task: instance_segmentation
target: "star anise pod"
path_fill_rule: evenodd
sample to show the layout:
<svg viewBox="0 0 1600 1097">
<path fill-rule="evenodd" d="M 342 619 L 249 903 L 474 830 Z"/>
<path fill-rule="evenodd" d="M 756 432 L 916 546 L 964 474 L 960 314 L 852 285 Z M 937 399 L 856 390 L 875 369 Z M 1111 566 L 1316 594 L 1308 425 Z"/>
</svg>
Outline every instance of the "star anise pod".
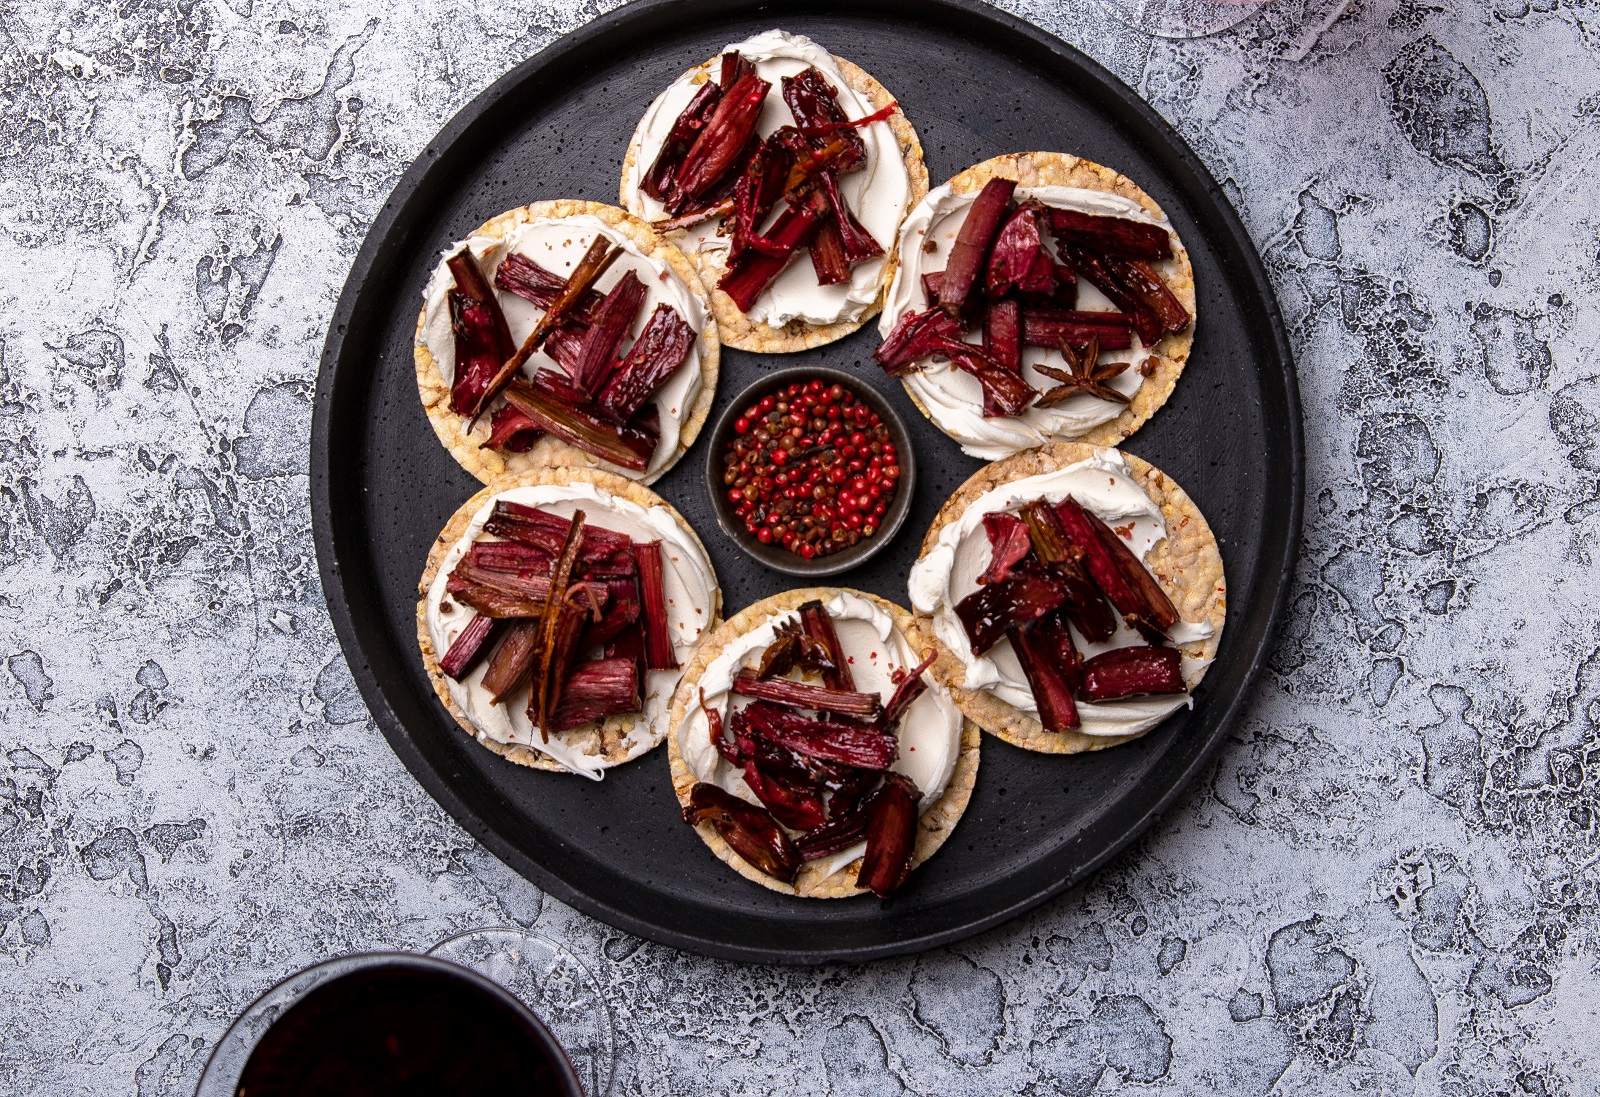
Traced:
<svg viewBox="0 0 1600 1097">
<path fill-rule="evenodd" d="M 1122 404 L 1128 404 L 1131 399 L 1105 383 L 1127 369 L 1127 362 L 1098 363 L 1099 347 L 1098 339 L 1092 339 L 1081 353 L 1074 350 L 1064 339 L 1061 343 L 1061 351 L 1067 366 L 1065 370 L 1043 365 L 1035 367 L 1040 373 L 1062 383 L 1040 396 L 1035 404 L 1040 407 L 1054 406 L 1079 393 Z"/>
</svg>

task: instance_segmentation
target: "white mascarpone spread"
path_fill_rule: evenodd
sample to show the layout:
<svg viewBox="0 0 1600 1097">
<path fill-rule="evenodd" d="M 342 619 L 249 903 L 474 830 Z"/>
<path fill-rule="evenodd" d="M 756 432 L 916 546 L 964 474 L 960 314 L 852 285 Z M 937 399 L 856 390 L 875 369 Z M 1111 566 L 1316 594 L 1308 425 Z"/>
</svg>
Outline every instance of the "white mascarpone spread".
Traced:
<svg viewBox="0 0 1600 1097">
<path fill-rule="evenodd" d="M 903 379 L 937 425 L 960 443 L 966 453 L 984 460 L 994 460 L 1053 441 L 1073 439 L 1119 415 L 1125 405 L 1078 393 L 1052 408 L 1028 407 L 1019 417 L 982 417 L 982 389 L 977 379 L 947 363 L 930 361 Z M 885 338 L 904 314 L 929 308 L 921 276 L 945 269 L 953 243 L 979 191 L 958 195 L 946 184 L 932 190 L 906 218 L 899 244 L 899 263 L 878 325 Z M 1015 200 L 1037 199 L 1047 206 L 1098 215 L 1124 217 L 1172 230 L 1168 220 L 1151 216 L 1138 202 L 1108 192 L 1059 186 L 1017 187 Z M 1130 362 L 1130 367 L 1109 382 L 1111 388 L 1131 397 L 1144 381 L 1136 366 L 1149 354 L 1135 334 L 1130 349 L 1102 352 L 1100 362 Z M 1022 376 L 1042 393 L 1059 383 L 1036 370 L 1040 364 L 1064 369 L 1065 363 L 1059 350 L 1028 346 L 1022 348 Z M 1077 281 L 1078 309 L 1116 311 L 1110 300 L 1081 277 Z M 1175 258 L 1155 265 L 1168 280 L 1179 271 Z M 1054 254 L 1053 238 L 1045 231 L 1045 246 Z"/>
<path fill-rule="evenodd" d="M 883 256 L 856 264 L 847 283 L 819 286 L 807 255 L 802 251 L 760 296 L 747 316 L 776 328 L 796 319 L 818 326 L 860 318 L 878 299 L 887 255 L 910 202 L 911 181 L 890 123 L 882 121 L 858 129 L 868 151 L 863 166 L 839 177 L 840 191 L 845 203 L 886 252 Z M 865 117 L 875 109 L 868 99 L 850 87 L 830 53 L 808 38 L 773 30 L 725 47 L 723 52 L 738 51 L 755 66 L 758 75 L 772 84 L 756 126 L 763 137 L 795 121 L 783 99 L 781 77 L 793 76 L 814 65 L 838 91 L 838 103 L 848 120 Z M 639 189 L 639 179 L 650 169 L 676 120 L 705 80 L 716 78 L 721 55 L 685 74 L 655 99 L 638 125 L 633 143 L 638 153 L 624 180 L 629 211 L 650 222 L 669 216 L 662 205 Z M 729 239 L 716 233 L 716 220 L 672 234 L 685 252 L 726 253 Z"/>
<path fill-rule="evenodd" d="M 978 580 L 992 558 L 982 519 L 988 512 L 1012 511 L 1041 498 L 1055 504 L 1069 495 L 1124 536 L 1142 561 L 1167 532 L 1160 508 L 1134 480 L 1119 451 L 1100 448 L 1093 457 L 1058 470 L 1013 481 L 979 496 L 957 519 L 944 526 L 934 547 L 911 568 L 908 596 L 917 610 L 932 616 L 937 637 L 965 665 L 965 688 L 986 690 L 1020 710 L 1037 716 L 1037 704 L 1009 640 L 1002 640 L 981 657 L 975 655 L 954 606 L 980 588 Z M 1148 696 L 1101 703 L 1077 702 L 1084 735 L 1125 736 L 1148 730 L 1178 708 L 1193 704 L 1188 694 Z M 1086 659 L 1108 650 L 1148 642 L 1118 618 L 1118 630 L 1104 643 L 1090 643 L 1074 630 L 1072 636 Z M 1169 633 L 1175 645 L 1210 638 L 1214 630 L 1207 624 L 1180 621 Z M 1183 680 L 1192 684 L 1208 662 L 1183 656 Z"/>
<path fill-rule="evenodd" d="M 711 621 L 717 584 L 711 565 L 696 540 L 661 506 L 644 507 L 584 481 L 565 485 L 541 485 L 510 489 L 487 500 L 472 519 L 461 539 L 448 551 L 428 592 L 426 623 L 435 652 L 441 658 L 477 612 L 445 593 L 450 573 L 476 540 L 497 540 L 482 530 L 499 499 L 519 503 L 566 518 L 583 509 L 586 524 L 622 533 L 639 542 L 661 540 L 668 623 L 678 663 L 684 666 Z M 606 763 L 597 756 L 579 752 L 568 740 L 573 733 L 553 733 L 545 744 L 527 713 L 531 689 L 526 686 L 495 706 L 481 683 L 488 664 L 486 659 L 460 681 L 447 679 L 449 694 L 477 731 L 478 739 L 525 746 L 545 753 L 573 771 L 599 781 Z M 623 738 L 631 757 L 660 742 L 666 733 L 668 705 L 681 673 L 677 670 L 651 670 L 640 687 L 644 698 L 642 714 Z"/>
<path fill-rule="evenodd" d="M 572 271 L 598 235 L 624 248 L 622 253 L 595 283 L 596 291 L 606 293 L 631 270 L 646 287 L 646 298 L 622 347 L 629 347 L 661 303 L 671 305 L 698 336 L 685 361 L 650 398 L 659 412 L 661 436 L 644 474 L 593 458 L 603 469 L 648 483 L 659 477 L 677 453 L 683 422 L 700 395 L 707 345 L 705 331 L 708 313 L 702 301 L 666 263 L 643 254 L 632 240 L 592 215 L 583 214 L 559 218 L 540 218 L 518 226 L 502 239 L 476 235 L 445 250 L 426 287 L 424 320 L 416 342 L 428 349 L 446 386 L 454 377 L 454 343 L 447 294 L 455 285 L 445 260 L 469 247 L 492 287 L 495 273 L 507 254 L 513 251 L 564 277 Z M 531 333 L 544 311 L 516 294 L 494 289 L 514 344 L 518 345 Z M 543 349 L 534 353 L 522 369 L 529 379 L 541 368 L 563 371 Z"/>
<path fill-rule="evenodd" d="M 921 810 L 925 810 L 943 794 L 959 757 L 963 719 L 950 694 L 925 671 L 926 690 L 908 709 L 898 726 L 899 754 L 891 769 L 910 778 L 922 793 Z M 874 602 L 843 590 L 824 603 L 833 621 L 858 691 L 877 694 L 886 704 L 896 689 L 892 671 L 913 669 L 922 659 L 896 627 L 891 617 Z M 725 727 L 731 713 L 749 703 L 748 699 L 731 695 L 732 680 L 743 669 L 755 667 L 782 623 L 799 618 L 796 610 L 771 614 L 752 629 L 736 638 L 708 664 L 699 681 L 706 704 L 722 713 Z M 705 710 L 698 696 L 691 698 L 677 731 L 680 754 L 696 780 L 710 782 L 753 803 L 760 803 L 738 770 L 726 763 L 712 744 Z M 864 842 L 831 857 L 829 876 L 862 855 Z"/>
</svg>

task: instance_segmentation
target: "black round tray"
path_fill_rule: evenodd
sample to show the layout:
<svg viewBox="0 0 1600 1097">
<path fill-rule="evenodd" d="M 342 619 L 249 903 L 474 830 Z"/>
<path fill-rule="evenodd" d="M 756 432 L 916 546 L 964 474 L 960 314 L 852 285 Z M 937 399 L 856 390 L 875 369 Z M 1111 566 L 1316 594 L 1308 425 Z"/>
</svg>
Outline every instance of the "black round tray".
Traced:
<svg viewBox="0 0 1600 1097">
<path fill-rule="evenodd" d="M 510 71 L 451 120 L 406 173 L 377 217 L 334 312 L 318 378 L 312 436 L 311 493 L 319 565 L 334 627 L 375 721 L 414 776 L 471 834 L 552 895 L 617 928 L 686 949 L 744 961 L 805 963 L 873 958 L 927 949 L 999 924 L 1083 879 L 1141 833 L 1205 765 L 1244 707 L 1289 590 L 1300 532 L 1303 447 L 1293 363 L 1273 293 L 1246 231 L 1197 155 L 1143 101 L 1099 66 L 1046 33 L 973 0 L 819 0 L 774 6 L 748 0 L 642 0 L 596 20 Z M 504 208 L 558 196 L 616 202 L 620 162 L 636 121 L 660 89 L 723 46 L 774 26 L 808 35 L 868 70 L 895 94 L 920 135 L 934 184 L 991 155 L 1033 149 L 1066 150 L 1122 170 L 1161 202 L 1189 250 L 1200 298 L 1195 353 L 1171 400 L 1127 446 L 1175 477 L 1202 508 L 1222 543 L 1231 609 L 1219 656 L 1189 709 L 1137 741 L 1105 752 L 1065 757 L 1025 753 L 986 735 L 975 796 L 953 837 L 893 900 L 799 901 L 757 887 L 728 870 L 679 819 L 663 749 L 611 772 L 602 783 L 515 767 L 469 740 L 436 701 L 414 639 L 416 586 L 431 542 L 450 514 L 479 486 L 438 444 L 418 402 L 411 346 L 421 291 L 441 249 Z M 718 405 L 770 368 L 811 362 L 842 368 L 884 393 L 906 413 L 921 462 L 912 513 L 894 545 L 867 564 L 832 580 L 906 603 L 906 572 L 939 505 L 980 465 L 932 427 L 869 358 L 879 339 L 874 325 L 821 350 L 774 358 L 725 350 Z M 655 486 L 704 534 L 731 613 L 795 582 L 743 559 L 716 527 L 696 449 Z"/>
</svg>

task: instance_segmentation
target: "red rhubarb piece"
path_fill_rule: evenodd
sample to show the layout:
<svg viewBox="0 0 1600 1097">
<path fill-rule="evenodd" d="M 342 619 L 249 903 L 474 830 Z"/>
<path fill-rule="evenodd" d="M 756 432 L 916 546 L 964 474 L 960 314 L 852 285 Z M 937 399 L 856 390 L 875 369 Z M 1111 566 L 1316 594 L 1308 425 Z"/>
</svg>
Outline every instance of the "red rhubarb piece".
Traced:
<svg viewBox="0 0 1600 1097">
<path fill-rule="evenodd" d="M 1119 647 L 1091 658 L 1084 664 L 1081 698 L 1089 702 L 1112 701 L 1145 694 L 1173 694 L 1186 692 L 1181 675 L 1181 657 L 1174 647 Z"/>
<path fill-rule="evenodd" d="M 1068 594 L 1066 581 L 1057 573 L 1046 571 L 1029 571 L 1018 573 L 1003 581 L 986 585 L 961 600 L 956 607 L 956 613 L 971 643 L 973 655 L 983 655 L 1001 639 L 1009 628 L 1031 621 L 1055 610 L 1065 602 Z"/>
<path fill-rule="evenodd" d="M 865 160 L 865 144 L 863 138 L 852 128 L 844 112 L 837 102 L 837 90 L 816 67 L 809 67 L 795 76 L 781 78 L 782 96 L 800 130 L 815 138 L 837 133 L 845 140 L 846 150 L 835 163 L 839 171 L 848 172 L 859 166 Z"/>
<path fill-rule="evenodd" d="M 647 288 L 632 271 L 628 271 L 618 280 L 595 311 L 593 320 L 586 333 L 571 373 L 572 378 L 577 387 L 591 398 L 602 391 L 623 338 L 631 332 L 634 320 L 643 304 Z"/>
<path fill-rule="evenodd" d="M 828 687 L 836 690 L 855 691 L 853 675 L 839 640 L 832 618 L 821 601 L 811 600 L 801 605 L 798 611 L 800 626 L 817 648 L 826 654 L 829 664 L 819 669 Z"/>
<path fill-rule="evenodd" d="M 1056 733 L 1080 727 L 1080 719 L 1070 686 L 1054 659 L 1056 655 L 1037 633 L 1038 627 L 1053 616 L 1033 623 L 1013 628 L 1007 634 L 1024 672 L 1034 698 L 1040 722 L 1046 731 Z"/>
<path fill-rule="evenodd" d="M 745 783 L 779 823 L 794 830 L 805 831 L 822 826 L 826 820 L 822 798 L 819 792 L 776 773 L 764 772 L 753 759 L 746 761 L 744 767 Z"/>
<path fill-rule="evenodd" d="M 985 514 L 982 521 L 990 546 L 990 562 L 978 579 L 980 586 L 1003 581 L 1011 577 L 1013 568 L 1022 562 L 1033 549 L 1027 524 L 1010 512 L 998 511 Z"/>
<path fill-rule="evenodd" d="M 685 156 L 675 178 L 672 191 L 666 204 L 669 212 L 679 213 L 729 175 L 744 161 L 739 158 L 753 134 L 770 84 L 756 75 L 753 70 L 739 78 L 720 98 Z"/>
<path fill-rule="evenodd" d="M 1052 230 L 1057 236 L 1105 255 L 1144 260 L 1162 260 L 1172 257 L 1170 234 L 1162 227 L 1127 218 L 1098 215 L 1062 209 L 1052 209 L 1049 214 Z"/>
<path fill-rule="evenodd" d="M 655 449 L 655 440 L 636 426 L 620 426 L 586 408 L 562 403 L 535 386 L 515 379 L 506 389 L 507 400 L 531 419 L 540 428 L 578 448 L 624 468 L 641 472 L 645 470 Z"/>
<path fill-rule="evenodd" d="M 997 300 L 990 302 L 985 313 L 983 332 L 983 346 L 986 355 L 996 363 L 1014 371 L 1020 370 L 1022 333 L 1021 306 L 1014 300 Z"/>
<path fill-rule="evenodd" d="M 785 882 L 792 882 L 800 867 L 801 860 L 788 836 L 767 811 L 730 794 L 717 786 L 702 782 L 692 787 L 689 805 L 682 810 L 684 822 L 694 825 L 706 822 L 742 858 L 759 871 Z"/>
<path fill-rule="evenodd" d="M 456 285 L 447 296 L 454 342 L 455 359 L 450 406 L 458 415 L 474 412 L 506 359 L 512 355 L 515 346 L 499 304 L 469 249 L 464 249 L 446 261 Z"/>
<path fill-rule="evenodd" d="M 551 715 L 550 730 L 558 732 L 573 729 L 597 720 L 640 711 L 641 705 L 637 669 L 633 660 L 625 657 L 616 657 L 578 663 L 566 679 L 560 702 Z"/>
<path fill-rule="evenodd" d="M 1088 249 L 1071 245 L 1061 245 L 1058 240 L 1058 248 L 1065 259 L 1070 262 L 1077 272 L 1105 295 L 1117 309 L 1127 314 L 1142 343 L 1147 346 L 1154 346 L 1164 334 L 1165 325 L 1158 315 L 1128 286 L 1116 275 L 1106 257 Z"/>
<path fill-rule="evenodd" d="M 793 707 L 825 711 L 869 720 L 877 717 L 881 711 L 880 701 L 877 695 L 850 690 L 839 690 L 784 678 L 762 678 L 753 672 L 747 671 L 738 675 L 732 684 L 733 692 L 739 695 Z"/>
<path fill-rule="evenodd" d="M 923 675 L 937 659 L 937 653 L 931 650 L 917 666 L 903 673 L 889 702 L 885 707 L 881 726 L 887 729 L 895 728 L 911 705 L 928 687 Z"/>
<path fill-rule="evenodd" d="M 1177 334 L 1186 329 L 1191 321 L 1190 315 L 1153 267 L 1142 261 L 1107 257 L 1106 262 L 1112 273 L 1141 299 L 1146 306 L 1161 320 L 1167 334 Z"/>
<path fill-rule="evenodd" d="M 495 272 L 495 286 L 516 295 L 543 309 L 549 309 L 560 297 L 567 284 L 567 278 L 553 272 L 517 252 L 510 252 L 502 260 Z M 580 330 L 586 327 L 604 297 L 591 289 L 580 296 L 568 316 L 568 324 Z"/>
<path fill-rule="evenodd" d="M 950 316 L 958 318 L 972 309 L 982 290 L 980 281 L 990 249 L 1005 220 L 1016 185 L 1014 180 L 996 178 L 988 181 L 970 207 L 956 238 L 944 270 L 940 288 L 939 304 Z"/>
<path fill-rule="evenodd" d="M 491 703 L 497 704 L 529 681 L 538 653 L 542 622 L 538 619 L 519 619 L 510 621 L 502 629 L 502 638 L 490 658 L 481 684 L 491 697 Z"/>
<path fill-rule="evenodd" d="M 640 592 L 645 625 L 645 642 L 646 664 L 649 669 L 676 669 L 678 665 L 669 628 L 665 589 L 663 552 L 661 541 L 635 543 L 634 553 L 639 575 Z"/>
<path fill-rule="evenodd" d="M 767 702 L 756 701 L 740 711 L 756 735 L 806 757 L 865 769 L 884 770 L 891 766 L 898 753 L 898 742 L 894 736 L 863 726 L 810 718 Z"/>
<path fill-rule="evenodd" d="M 890 773 L 872 799 L 866 848 L 856 884 L 882 898 L 899 889 L 909 874 L 915 850 L 920 794 L 915 785 L 902 774 Z"/>
<path fill-rule="evenodd" d="M 985 274 L 985 291 L 989 301 L 996 301 L 1012 291 L 1035 295 L 1046 295 L 1053 292 L 1055 284 L 1053 263 L 1044 247 L 1039 225 L 1037 203 L 1023 203 L 1014 211 L 995 237 L 989 256 Z"/>
<path fill-rule="evenodd" d="M 961 329 L 958 321 L 939 309 L 931 308 L 921 312 L 908 312 L 902 316 L 873 356 L 890 376 L 898 376 L 911 371 L 916 364 L 936 353 L 946 352 L 948 347 L 961 342 Z"/>
<path fill-rule="evenodd" d="M 614 421 L 627 423 L 686 360 L 695 341 L 696 334 L 672 306 L 662 302 L 656 309 L 598 399 L 599 407 Z"/>
<path fill-rule="evenodd" d="M 840 237 L 846 262 L 852 266 L 856 264 L 883 254 L 883 247 L 854 216 L 840 195 L 835 168 L 819 171 L 818 179 L 822 192 L 826 196 L 834 217 L 834 226 Z"/>
<path fill-rule="evenodd" d="M 1025 306 L 1022 310 L 1022 341 L 1029 345 L 1058 349 L 1063 341 L 1074 347 L 1084 347 L 1096 340 L 1101 350 L 1126 349 L 1132 345 L 1132 318 L 1121 312 L 1071 310 Z"/>
<path fill-rule="evenodd" d="M 460 632 L 440 662 L 441 671 L 452 679 L 459 680 L 476 665 L 489 649 L 491 636 L 495 627 L 495 620 L 479 614 Z"/>
<path fill-rule="evenodd" d="M 764 241 L 776 255 L 756 249 L 761 245 L 752 244 L 752 250 L 746 252 L 719 279 L 718 286 L 730 297 L 741 312 L 748 312 L 760 295 L 785 268 L 797 249 L 809 243 L 827 207 L 826 198 L 814 192 L 806 200 L 790 204 L 778 217 Z"/>
<path fill-rule="evenodd" d="M 508 404 L 501 407 L 492 415 L 490 437 L 483 443 L 483 447 L 514 453 L 524 453 L 531 449 L 543 432 L 533 421 L 521 412 Z"/>
<path fill-rule="evenodd" d="M 1123 538 L 1119 536 L 1092 512 L 1085 510 L 1085 515 L 1129 586 L 1134 590 L 1144 607 L 1136 624 L 1162 635 L 1180 620 L 1178 613 L 1160 584 Z"/>
<path fill-rule="evenodd" d="M 820 224 L 809 245 L 809 251 L 818 285 L 832 285 L 846 283 L 850 277 L 850 268 L 837 222 L 829 218 Z"/>
<path fill-rule="evenodd" d="M 1151 628 L 1163 633 L 1177 622 L 1178 616 L 1170 601 L 1130 548 L 1095 515 L 1069 496 L 1054 508 L 1067 535 L 1084 552 L 1083 563 L 1090 576 L 1106 597 L 1129 624 L 1142 629 Z"/>
<path fill-rule="evenodd" d="M 708 81 L 701 85 L 674 123 L 655 160 L 640 181 L 640 189 L 655 200 L 664 202 L 670 194 L 672 184 L 685 157 L 722 97 L 723 87 L 714 82 Z"/>
</svg>

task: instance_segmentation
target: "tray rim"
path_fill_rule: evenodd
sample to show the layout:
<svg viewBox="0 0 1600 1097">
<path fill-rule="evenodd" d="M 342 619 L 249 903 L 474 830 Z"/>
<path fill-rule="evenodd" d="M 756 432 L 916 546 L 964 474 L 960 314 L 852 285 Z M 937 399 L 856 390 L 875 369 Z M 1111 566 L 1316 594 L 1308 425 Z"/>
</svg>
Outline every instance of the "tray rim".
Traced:
<svg viewBox="0 0 1600 1097">
<path fill-rule="evenodd" d="M 1281 559 L 1263 564 L 1260 582 L 1272 592 L 1271 608 L 1236 694 L 1223 700 L 1212 736 L 1158 798 L 1143 807 L 1117 837 L 1067 875 L 1047 881 L 1024 897 L 959 926 L 865 946 L 772 949 L 735 944 L 649 921 L 591 898 L 500 836 L 434 769 L 393 709 L 365 654 L 364 635 L 383 631 L 380 623 L 358 621 L 341 577 L 334 532 L 331 419 L 338 371 L 364 286 L 373 270 L 408 252 L 410 231 L 396 231 L 410 210 L 444 188 L 437 169 L 441 150 L 473 135 L 503 101 L 546 72 L 579 65 L 614 35 L 638 34 L 644 28 L 758 14 L 771 8 L 769 0 L 633 0 L 552 41 L 505 73 L 453 114 L 405 170 L 372 220 L 328 321 L 313 397 L 309 489 L 318 572 L 340 651 L 379 730 L 411 775 L 454 820 L 502 861 L 554 898 L 614 928 L 648 940 L 712 957 L 758 964 L 808 965 L 872 960 L 919 953 L 997 928 L 1091 878 L 1147 832 L 1212 762 L 1252 699 L 1288 607 L 1301 548 L 1305 488 L 1303 418 L 1294 357 L 1276 294 L 1257 248 L 1223 188 L 1183 137 L 1149 103 L 1093 58 L 1041 28 L 980 0 L 789 0 L 786 15 L 875 14 L 885 19 L 906 18 L 947 27 L 983 22 L 1070 70 L 1077 69 L 1096 82 L 1108 114 L 1151 159 L 1164 162 L 1172 188 L 1212 208 L 1200 211 L 1227 231 L 1218 259 L 1239 261 L 1245 286 L 1263 307 L 1288 415 L 1283 425 L 1289 458 L 1288 516 Z"/>
</svg>

